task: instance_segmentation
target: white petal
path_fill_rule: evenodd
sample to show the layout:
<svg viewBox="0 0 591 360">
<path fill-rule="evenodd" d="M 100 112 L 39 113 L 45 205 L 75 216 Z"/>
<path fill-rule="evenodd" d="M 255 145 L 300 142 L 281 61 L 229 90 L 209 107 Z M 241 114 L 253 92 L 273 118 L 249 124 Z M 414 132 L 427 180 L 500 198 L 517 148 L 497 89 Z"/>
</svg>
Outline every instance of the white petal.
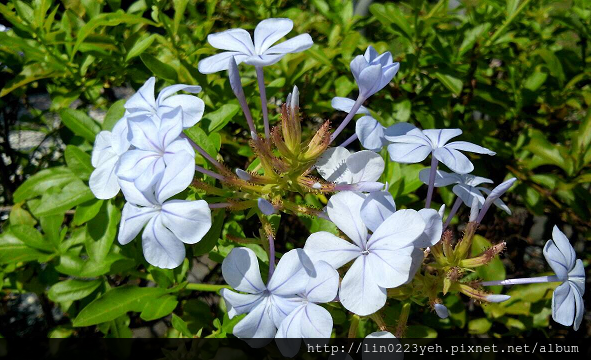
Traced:
<svg viewBox="0 0 591 360">
<path fill-rule="evenodd" d="M 284 54 L 265 54 L 263 55 L 257 55 L 251 56 L 243 60 L 244 63 L 250 65 L 261 67 L 272 65 L 278 62 L 283 58 Z"/>
<path fill-rule="evenodd" d="M 111 145 L 112 139 L 112 133 L 109 131 L 102 131 L 96 136 L 91 157 L 91 162 L 92 166 L 96 168 L 104 162 L 112 158 L 117 156 L 117 154 L 114 150 Z"/>
<path fill-rule="evenodd" d="M 185 251 L 184 244 L 171 232 L 162 224 L 159 216 L 154 216 L 148 223 L 142 235 L 142 244 L 144 256 L 147 262 L 157 267 L 171 269 L 178 267 L 183 261 L 185 257 Z"/>
<path fill-rule="evenodd" d="M 261 278 L 257 257 L 251 249 L 242 247 L 238 247 L 233 249 L 223 261 L 222 266 L 222 273 L 225 281 L 233 288 L 239 291 L 255 294 L 263 292 L 266 288 Z"/>
<path fill-rule="evenodd" d="M 276 334 L 276 327 L 269 313 L 267 302 L 263 302 L 259 304 L 245 317 L 235 326 L 234 325 L 233 333 L 236 337 L 246 339 L 258 338 L 267 339 L 273 338 Z"/>
<path fill-rule="evenodd" d="M 493 203 L 500 209 L 511 215 L 511 211 L 509 207 L 500 199 L 496 199 Z M 477 189 L 487 194 L 488 195 L 492 192 L 491 190 L 481 187 L 477 187 Z"/>
<path fill-rule="evenodd" d="M 287 296 L 271 295 L 269 302 L 271 305 L 270 307 L 271 317 L 276 327 L 278 328 L 288 315 L 304 303 L 303 298 L 293 295 Z"/>
<path fill-rule="evenodd" d="M 470 172 L 474 170 L 474 166 L 467 157 L 458 151 L 447 147 L 436 148 L 433 152 L 433 155 L 440 161 L 453 171 L 459 174 L 465 174 Z"/>
<path fill-rule="evenodd" d="M 494 182 L 490 179 L 473 175 L 469 174 L 464 174 L 462 175 L 455 175 L 457 176 L 461 179 L 461 183 L 463 183 L 470 186 L 477 186 L 484 183 L 488 183 L 492 184 Z"/>
<path fill-rule="evenodd" d="M 183 125 L 183 112 L 181 107 L 178 106 L 170 110 L 167 108 L 163 108 L 169 110 L 160 114 L 161 119 L 160 124 L 158 131 L 158 148 L 163 150 L 168 148 L 169 144 L 178 138 L 182 131 Z"/>
<path fill-rule="evenodd" d="M 326 180 L 330 182 L 341 183 L 350 183 L 352 175 L 348 169 L 347 170 L 346 160 L 351 154 L 345 147 L 336 147 L 327 149 L 317 160 L 316 166 L 318 173 Z"/>
<path fill-rule="evenodd" d="M 200 121 L 204 112 L 204 101 L 195 96 L 182 94 L 169 97 L 162 101 L 159 108 L 159 114 L 163 110 L 168 111 L 180 106 L 182 109 L 182 128 L 190 128 Z"/>
<path fill-rule="evenodd" d="M 156 161 L 161 158 L 159 153 L 153 151 L 136 149 L 128 151 L 121 156 L 119 163 L 116 169 L 117 176 L 128 181 L 132 181 L 139 177 L 147 168 L 153 166 Z"/>
<path fill-rule="evenodd" d="M 237 293 L 228 289 L 222 289 L 220 292 L 221 296 L 223 297 L 225 302 L 229 318 L 232 319 L 234 316 L 250 312 L 250 311 L 264 300 L 264 296 L 259 294 L 255 295 L 247 294 L 243 294 Z"/>
<path fill-rule="evenodd" d="M 566 259 L 564 255 L 553 240 L 548 240 L 545 245 L 543 251 L 544 256 L 546 260 L 550 266 L 557 276 L 561 279 L 566 279 L 568 275 L 569 269 L 568 264 Z"/>
<path fill-rule="evenodd" d="M 364 200 L 364 196 L 354 192 L 348 191 L 342 191 L 332 196 L 329 201 L 327 207 L 328 215 L 332 222 L 356 244 L 359 248 L 365 248 L 368 233 L 366 227 L 361 218 L 360 210 Z"/>
<path fill-rule="evenodd" d="M 179 91 L 183 91 L 191 93 L 198 93 L 202 91 L 201 86 L 196 85 L 178 84 L 168 86 L 161 90 L 156 101 L 159 106 L 163 101 Z"/>
<path fill-rule="evenodd" d="M 372 235 L 368 241 L 367 246 L 370 249 L 374 249 L 387 247 L 389 249 L 403 248 L 410 245 L 424 232 L 426 224 L 422 217 L 417 211 L 410 209 L 399 210 L 385 220 Z"/>
<path fill-rule="evenodd" d="M 453 186 L 452 190 L 464 203 L 467 207 L 472 207 L 475 198 L 477 199 L 478 209 L 482 208 L 485 200 L 484 196 L 481 194 L 479 189 L 469 186 L 461 184 Z"/>
<path fill-rule="evenodd" d="M 209 34 L 207 38 L 209 43 L 214 47 L 219 49 L 239 52 L 245 54 L 251 55 L 254 54 L 254 48 L 250 34 L 245 29 L 230 29 L 225 31 L 213 34 Z"/>
<path fill-rule="evenodd" d="M 408 123 L 397 123 L 385 129 L 385 138 L 390 141 L 397 143 L 405 143 L 420 144 L 432 147 L 430 140 L 425 136 L 421 130 L 417 128 L 413 125 Z"/>
<path fill-rule="evenodd" d="M 365 58 L 361 55 L 356 55 L 348 66 L 351 68 L 351 72 L 357 83 L 359 83 L 359 76 L 363 70 L 369 66 L 369 64 Z"/>
<path fill-rule="evenodd" d="M 323 261 L 319 261 L 314 264 L 316 272 L 316 277 L 311 277 L 306 286 L 305 295 L 308 301 L 316 303 L 324 303 L 329 302 L 335 299 L 338 291 L 339 283 L 339 273 L 327 262 Z"/>
<path fill-rule="evenodd" d="M 557 322 L 565 326 L 569 326 L 573 324 L 576 310 L 575 295 L 574 291 L 577 291 L 567 281 L 556 288 L 553 294 L 552 301 L 552 318 Z"/>
<path fill-rule="evenodd" d="M 142 192 L 151 191 L 154 185 L 158 183 L 161 179 L 165 169 L 165 165 L 164 160 L 160 157 L 154 157 L 150 163 L 140 174 L 134 181 L 134 185 Z"/>
<path fill-rule="evenodd" d="M 128 123 L 131 134 L 131 144 L 135 146 L 137 149 L 153 151 L 162 151 L 163 149 L 160 143 L 159 134 L 159 130 L 151 116 L 143 115 L 141 116 L 135 116 L 128 119 Z"/>
<path fill-rule="evenodd" d="M 312 303 L 306 305 L 301 313 L 301 334 L 304 339 L 330 338 L 332 333 L 333 323 L 332 317 L 328 311 L 322 307 Z"/>
<path fill-rule="evenodd" d="M 380 82 L 382 75 L 382 65 L 370 65 L 361 71 L 359 75 L 358 83 L 360 94 L 363 98 L 368 98 L 376 92 L 380 90 Z"/>
<path fill-rule="evenodd" d="M 361 255 L 361 249 L 355 245 L 336 236 L 328 232 L 320 231 L 310 235 L 306 241 L 304 249 L 313 261 L 325 261 L 330 264 L 333 268 L 337 269 L 357 257 Z"/>
<path fill-rule="evenodd" d="M 361 212 L 361 217 L 365 225 L 373 232 L 391 215 L 396 211 L 396 208 L 394 200 L 391 194 L 386 191 L 377 191 L 369 194 L 365 199 L 361 207 L 360 214 Z"/>
<path fill-rule="evenodd" d="M 342 304 L 346 309 L 358 315 L 363 316 L 369 315 L 376 312 L 385 305 L 387 296 L 386 290 L 378 285 L 376 281 L 381 275 L 373 273 L 369 264 L 368 256 L 360 256 L 353 264 L 344 277 L 341 286 L 339 297 Z"/>
<path fill-rule="evenodd" d="M 110 199 L 117 195 L 120 189 L 115 170 L 119 159 L 118 156 L 114 156 L 102 162 L 102 164 L 93 171 L 89 179 L 89 186 L 94 195 L 99 199 Z"/>
<path fill-rule="evenodd" d="M 504 193 L 510 189 L 517 179 L 516 178 L 512 178 L 500 184 L 493 189 L 486 198 L 484 207 L 488 207 L 489 206 L 493 203 L 497 201 Z"/>
<path fill-rule="evenodd" d="M 582 295 L 585 291 L 585 280 L 586 276 L 584 266 L 582 260 L 577 259 L 574 267 L 568 274 L 568 280 L 577 287 L 578 290 Z"/>
<path fill-rule="evenodd" d="M 142 192 L 136 187 L 133 181 L 127 181 L 119 178 L 119 184 L 126 200 L 128 202 L 132 204 L 147 207 L 152 206 L 158 204 L 158 203 L 154 196 L 152 188 L 148 191 Z"/>
<path fill-rule="evenodd" d="M 334 97 L 331 101 L 331 105 L 334 109 L 349 113 L 355 103 L 355 100 L 347 98 L 341 97 Z M 363 106 L 359 106 L 361 107 L 357 110 L 356 114 L 364 114 L 369 115 L 370 111 L 366 108 Z"/>
<path fill-rule="evenodd" d="M 282 341 L 278 344 L 281 351 L 284 356 L 289 356 L 285 354 L 294 354 L 294 350 L 295 350 L 296 355 L 299 350 L 299 346 L 301 343 L 302 334 L 301 333 L 301 325 L 302 315 L 306 304 L 301 304 L 288 315 L 282 322 L 278 328 L 276 338 L 281 339 L 298 339 L 297 343 L 298 347 L 297 349 L 293 349 L 295 347 L 292 342 L 286 341 Z"/>
<path fill-rule="evenodd" d="M 126 115 L 117 122 L 114 126 L 112 130 L 112 139 L 111 144 L 115 152 L 119 155 L 121 155 L 128 150 L 131 144 L 130 141 L 131 134 L 128 127 L 127 110 Z"/>
<path fill-rule="evenodd" d="M 368 150 L 365 150 L 354 153 L 345 160 L 348 169 L 352 172 L 352 183 L 367 182 L 374 182 L 378 180 L 384 171 L 385 163 L 382 157 L 374 152 Z"/>
<path fill-rule="evenodd" d="M 481 146 L 476 145 L 472 143 L 463 141 L 457 141 L 444 145 L 447 147 L 458 150 L 465 151 L 482 154 L 491 155 L 491 156 L 496 154 L 496 153 L 488 149 Z"/>
<path fill-rule="evenodd" d="M 156 110 L 156 104 L 154 94 L 155 78 L 151 76 L 146 82 L 135 94 L 128 99 L 124 106 L 127 110 L 134 111 L 142 110 L 151 112 Z"/>
<path fill-rule="evenodd" d="M 313 40 L 309 34 L 302 34 L 297 36 L 271 47 L 263 53 L 269 55 L 278 54 L 297 53 L 309 49 L 313 44 Z"/>
<path fill-rule="evenodd" d="M 403 122 L 399 123 L 397 123 L 390 126 L 384 130 L 384 135 L 387 139 L 396 137 L 406 135 L 410 133 L 412 134 L 411 131 L 416 131 L 420 133 L 420 130 L 418 129 L 413 125 L 409 123 Z"/>
<path fill-rule="evenodd" d="M 372 339 L 372 338 L 379 339 L 381 338 L 386 339 L 395 339 L 396 337 L 392 334 L 389 332 L 385 331 L 381 331 L 379 332 L 374 332 L 366 336 L 366 340 L 367 338 Z"/>
<path fill-rule="evenodd" d="M 384 134 L 384 127 L 376 120 L 370 116 L 365 116 L 356 121 L 356 133 L 360 141 L 364 148 L 374 151 L 379 151 L 383 146 L 385 141 Z"/>
<path fill-rule="evenodd" d="M 555 225 L 552 232 L 552 237 L 555 244 L 563 255 L 565 260 L 565 265 L 569 271 L 574 268 L 576 259 L 576 254 L 569 240 L 563 232 Z"/>
<path fill-rule="evenodd" d="M 159 211 L 152 207 L 139 207 L 129 203 L 126 203 L 123 207 L 119 229 L 118 238 L 119 243 L 123 245 L 127 244 L 135 238 L 150 219 L 159 214 Z"/>
<path fill-rule="evenodd" d="M 462 130 L 458 129 L 426 129 L 428 130 L 423 130 L 423 134 L 428 137 L 432 144 L 434 148 L 439 147 L 443 147 L 450 139 L 458 136 L 462 134 Z"/>
<path fill-rule="evenodd" d="M 426 248 L 435 245 L 440 239 L 442 234 L 443 228 L 442 218 L 436 210 L 432 209 L 420 209 L 419 212 L 425 222 L 425 229 L 423 233 L 415 240 L 414 245 L 419 248 Z"/>
<path fill-rule="evenodd" d="M 372 249 L 366 257 L 369 266 L 375 276 L 375 281 L 380 287 L 387 288 L 391 288 L 399 286 L 406 283 L 410 278 L 411 271 L 413 268 L 413 260 L 412 253 L 415 249 L 412 247 L 407 247 L 400 249 L 395 249 L 391 250 L 384 246 L 377 249 Z"/>
<path fill-rule="evenodd" d="M 166 164 L 169 165 L 176 161 L 180 153 L 185 153 L 182 155 L 187 155 L 193 159 L 191 162 L 194 162 L 195 152 L 193 148 L 189 142 L 187 138 L 178 138 L 171 143 L 171 144 L 167 146 L 166 150 L 163 156 Z"/>
<path fill-rule="evenodd" d="M 164 203 L 162 207 L 162 214 L 161 216 L 163 224 L 178 237 L 183 243 L 192 244 L 199 242 L 205 235 L 211 227 L 212 222 L 211 217 L 211 212 L 206 201 L 202 200 L 189 201 L 183 200 L 172 200 Z"/>
<path fill-rule="evenodd" d="M 441 170 L 437 170 L 436 172 L 434 186 L 437 187 L 441 187 L 456 183 L 460 183 L 462 180 L 459 174 L 452 173 L 448 173 Z M 427 168 L 419 171 L 419 179 L 425 184 L 429 184 L 429 179 L 431 168 Z"/>
<path fill-rule="evenodd" d="M 169 198 L 183 191 L 189 186 L 193 179 L 195 171 L 195 166 L 194 157 L 182 152 L 173 157 L 172 156 L 168 158 L 169 162 L 163 172 L 160 180 L 157 185 L 156 192 L 156 196 L 159 202 L 162 203 Z"/>
<path fill-rule="evenodd" d="M 254 33 L 254 38 L 255 54 L 261 54 L 264 52 L 276 42 L 289 33 L 293 29 L 293 24 L 292 20 L 285 18 L 271 18 L 261 21 L 256 27 Z"/>
<path fill-rule="evenodd" d="M 233 57 L 238 65 L 251 55 L 246 55 L 239 52 L 229 51 L 231 52 L 224 52 L 202 59 L 198 64 L 198 70 L 203 74 L 209 74 L 221 71 L 228 69 L 229 59 Z"/>
<path fill-rule="evenodd" d="M 306 253 L 301 249 L 294 249 L 283 255 L 278 264 L 269 282 L 267 287 L 273 295 L 294 295 L 303 293 L 309 280 L 309 276 L 307 273 L 307 268 L 313 268 L 312 262 Z"/>
<path fill-rule="evenodd" d="M 391 160 L 396 162 L 403 163 L 417 163 L 425 160 L 432 150 L 432 148 L 428 146 L 421 144 L 397 143 L 392 143 L 387 147 Z"/>
<path fill-rule="evenodd" d="M 584 313 L 585 315 L 584 302 L 582 296 L 583 292 L 579 292 L 579 289 L 575 286 L 570 286 L 573 290 L 573 294 L 575 301 L 575 305 L 576 309 L 575 313 L 575 317 L 573 321 L 573 327 L 575 331 L 579 331 L 578 330 L 583 319 Z"/>
<path fill-rule="evenodd" d="M 390 83 L 392 79 L 397 73 L 401 65 L 397 62 L 387 66 L 382 66 L 382 76 L 380 80 L 379 90 L 383 88 Z"/>
</svg>

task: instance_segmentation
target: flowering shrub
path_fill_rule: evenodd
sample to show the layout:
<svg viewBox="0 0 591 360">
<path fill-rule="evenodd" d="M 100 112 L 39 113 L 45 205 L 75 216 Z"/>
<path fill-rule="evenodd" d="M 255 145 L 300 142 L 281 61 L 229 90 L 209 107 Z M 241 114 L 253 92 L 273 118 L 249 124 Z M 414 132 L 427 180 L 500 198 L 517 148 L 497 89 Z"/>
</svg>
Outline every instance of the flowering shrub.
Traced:
<svg viewBox="0 0 591 360">
<path fill-rule="evenodd" d="M 312 78 L 324 78 L 331 69 L 323 50 L 309 33 L 290 34 L 295 22 L 287 18 L 268 18 L 258 23 L 252 32 L 239 28 L 206 34 L 214 21 L 197 29 L 212 47 L 196 46 L 199 62 L 189 65 L 175 43 L 188 33 L 178 32 L 188 1 L 183 1 L 172 20 L 155 4 L 151 20 L 123 11 L 99 14 L 84 25 L 71 25 L 68 9 L 61 20 L 70 27 L 59 36 L 71 36 L 74 27 L 80 27 L 69 58 L 85 52 L 84 67 L 100 71 L 94 60 L 106 49 L 86 39 L 97 26 L 112 26 L 123 22 L 140 27 L 162 25 L 172 33 L 173 46 L 157 57 L 147 50 L 160 35 L 138 36 L 125 58 L 139 57 L 151 74 L 138 70 L 133 79 L 145 81 L 132 95 L 111 105 L 101 126 L 82 111 L 68 107 L 76 97 L 50 88 L 53 104 L 61 103 L 60 117 L 74 139 L 65 149 L 66 166 L 50 167 L 30 176 L 10 197 L 15 203 L 0 238 L 0 257 L 7 291 L 27 290 L 46 294 L 72 322 L 54 326 L 50 336 L 84 335 L 81 329 L 95 325 L 106 336 L 131 336 L 130 325 L 137 316 L 144 322 L 165 319 L 169 336 L 198 337 L 225 337 L 231 334 L 259 347 L 275 337 L 283 354 L 293 356 L 302 340 L 335 336 L 402 337 L 437 336 L 435 328 L 466 327 L 467 317 L 463 302 L 482 308 L 467 324 L 471 334 L 489 333 L 495 321 L 506 326 L 509 333 L 526 330 L 523 321 L 509 315 L 532 316 L 533 327 L 546 328 L 557 323 L 578 330 L 584 317 L 585 270 L 568 238 L 556 225 L 542 252 L 553 274 L 524 278 L 507 277 L 499 255 L 515 244 L 501 236 L 481 237 L 496 207 L 510 215 L 512 204 L 500 199 L 534 176 L 509 167 L 501 174 L 487 175 L 504 181 L 489 189 L 480 162 L 495 163 L 498 142 L 487 138 L 483 146 L 462 139 L 462 130 L 455 127 L 454 113 L 465 113 L 461 102 L 444 111 L 447 121 L 436 121 L 433 114 L 421 113 L 410 121 L 410 100 L 395 101 L 394 116 L 382 115 L 392 108 L 380 94 L 393 86 L 421 97 L 420 88 L 434 86 L 423 82 L 419 72 L 408 72 L 383 45 L 351 46 L 348 75 L 339 77 L 336 93 L 320 91 L 323 85 Z M 588 190 L 589 117 L 581 123 L 577 149 L 571 157 L 563 147 L 549 148 L 542 135 L 531 135 L 523 160 L 531 170 L 543 165 L 565 166 L 569 177 L 578 176 L 575 187 Z M 17 3 L 13 8 L 1 4 L 0 11 L 16 28 L 1 38 L 12 41 L 25 27 L 44 40 L 53 36 L 49 29 L 32 26 L 46 14 L 50 5 Z M 400 45 L 419 35 L 392 4 L 373 4 L 370 9 L 376 21 L 401 37 Z M 209 282 L 194 279 L 192 260 L 198 256 L 221 265 L 221 278 Z M 70 71 L 65 57 L 49 52 L 61 60 L 55 69 L 22 69 L 33 74 L 23 84 Z M 433 76 L 456 97 L 462 93 L 462 82 L 439 65 Z M 498 101 L 472 86 L 465 95 L 494 103 Z M 486 23 L 469 31 L 473 39 L 490 30 Z M 299 218 L 309 233 L 286 230 Z M 95 84 L 86 83 L 78 92 L 92 98 Z M 286 74 L 280 82 L 265 80 L 279 68 Z M 3 96 L 17 90 L 17 76 L 2 91 Z M 430 46 L 443 54 L 449 46 L 435 39 Z M 551 200 L 558 207 L 570 202 L 564 192 L 560 200 Z M 237 98 L 218 107 L 221 98 L 232 93 Z M 485 44 L 504 39 L 498 29 Z M 324 63 L 325 73 L 313 74 L 315 63 Z M 324 102 L 325 106 L 307 105 L 303 99 Z M 216 2 L 209 2 L 205 10 L 210 18 Z M 203 301 L 209 291 L 221 296 L 208 298 L 211 306 Z M 416 325 L 418 316 L 428 319 L 428 325 Z M 170 66 L 165 59 L 171 54 L 179 55 Z M 527 1 L 511 10 L 516 17 Z M 552 65 L 550 52 L 539 56 Z M 531 310 L 534 302 L 544 302 L 540 309 Z M 282 97 L 277 88 L 292 89 Z M 430 167 L 421 166 L 430 155 Z M 408 62 L 419 61 L 415 53 Z M 431 17 L 442 7 L 434 6 Z M 556 156 L 568 158 L 565 165 Z"/>
</svg>

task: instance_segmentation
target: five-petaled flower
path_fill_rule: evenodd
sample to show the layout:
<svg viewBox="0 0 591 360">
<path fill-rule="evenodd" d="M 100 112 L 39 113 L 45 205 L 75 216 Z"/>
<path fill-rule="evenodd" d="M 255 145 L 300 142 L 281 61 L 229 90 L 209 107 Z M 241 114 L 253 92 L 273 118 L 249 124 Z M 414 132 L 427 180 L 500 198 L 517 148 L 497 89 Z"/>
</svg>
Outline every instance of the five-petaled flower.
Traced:
<svg viewBox="0 0 591 360">
<path fill-rule="evenodd" d="M 358 55 L 351 61 L 350 65 L 351 71 L 356 81 L 359 88 L 359 97 L 366 99 L 386 86 L 398 72 L 400 65 L 398 62 L 393 62 L 391 53 L 387 52 L 380 54 L 370 45 L 364 55 Z"/>
<path fill-rule="evenodd" d="M 292 20 L 285 18 L 272 18 L 261 21 L 255 29 L 253 42 L 250 34 L 244 29 L 232 29 L 217 33 L 208 35 L 208 42 L 215 48 L 228 51 L 205 58 L 199 62 L 198 68 L 201 73 L 207 74 L 229 69 L 228 61 L 232 56 L 237 64 L 244 63 L 260 67 L 274 64 L 287 54 L 300 52 L 306 50 L 312 46 L 313 42 L 309 34 L 302 34 L 274 46 L 271 46 L 291 31 L 293 27 Z"/>
<path fill-rule="evenodd" d="M 459 174 L 463 174 L 471 172 L 475 167 L 466 156 L 462 154 L 459 150 L 489 155 L 496 155 L 493 151 L 471 143 L 463 141 L 447 142 L 451 139 L 462 134 L 461 129 L 438 129 L 422 130 L 415 128 L 403 135 L 391 136 L 385 135 L 386 139 L 392 143 L 387 147 L 392 160 L 401 163 L 417 163 L 426 159 L 428 155 L 432 153 L 435 158 L 443 163 L 451 170 Z"/>
</svg>

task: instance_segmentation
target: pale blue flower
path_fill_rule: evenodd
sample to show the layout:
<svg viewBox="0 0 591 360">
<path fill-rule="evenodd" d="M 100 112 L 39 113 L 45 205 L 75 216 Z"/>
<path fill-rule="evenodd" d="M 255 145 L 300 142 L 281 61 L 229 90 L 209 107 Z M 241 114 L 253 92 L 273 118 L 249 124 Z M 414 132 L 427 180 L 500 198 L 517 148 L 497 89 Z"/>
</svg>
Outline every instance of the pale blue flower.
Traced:
<svg viewBox="0 0 591 360">
<path fill-rule="evenodd" d="M 318 172 L 325 180 L 338 184 L 354 184 L 366 182 L 375 182 L 379 179 L 383 172 L 385 167 L 385 163 L 381 156 L 371 151 L 364 150 L 352 154 L 350 151 L 343 147 L 334 147 L 328 149 L 321 155 L 316 164 L 316 168 Z"/>
<path fill-rule="evenodd" d="M 359 88 L 359 96 L 366 99 L 386 86 L 398 72 L 400 65 L 398 62 L 393 62 L 391 53 L 387 52 L 380 54 L 370 45 L 364 55 L 358 55 L 351 61 L 350 65 L 351 71 L 356 81 Z"/>
</svg>

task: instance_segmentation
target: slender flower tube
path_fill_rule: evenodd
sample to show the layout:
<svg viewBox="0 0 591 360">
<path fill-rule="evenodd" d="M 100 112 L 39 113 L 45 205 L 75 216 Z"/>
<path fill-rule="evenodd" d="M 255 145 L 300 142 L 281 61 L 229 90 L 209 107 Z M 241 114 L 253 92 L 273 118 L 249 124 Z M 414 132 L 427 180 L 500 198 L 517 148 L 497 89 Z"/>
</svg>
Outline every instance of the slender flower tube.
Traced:
<svg viewBox="0 0 591 360">
<path fill-rule="evenodd" d="M 479 225 L 491 205 L 497 201 L 514 183 L 518 179 L 512 178 L 500 184 L 492 190 L 486 199 L 482 207 L 476 220 Z"/>
<path fill-rule="evenodd" d="M 268 139 L 270 136 L 270 129 L 268 117 L 268 112 L 267 101 L 266 90 L 264 82 L 264 72 L 262 66 L 255 66 L 257 78 L 258 85 L 260 94 L 261 103 L 264 125 L 265 137 Z"/>
<path fill-rule="evenodd" d="M 429 208 L 431 203 L 434 187 L 435 177 L 437 169 L 438 163 L 438 159 L 434 156 L 432 156 L 429 176 L 428 191 L 426 199 L 425 206 L 427 208 Z"/>
<path fill-rule="evenodd" d="M 237 65 L 234 57 L 231 57 L 229 61 L 228 72 L 229 79 L 231 87 L 234 93 L 237 98 L 245 116 L 251 133 L 253 135 L 253 139 L 256 139 L 256 128 L 249 108 L 246 99 L 242 85 Z"/>
</svg>

